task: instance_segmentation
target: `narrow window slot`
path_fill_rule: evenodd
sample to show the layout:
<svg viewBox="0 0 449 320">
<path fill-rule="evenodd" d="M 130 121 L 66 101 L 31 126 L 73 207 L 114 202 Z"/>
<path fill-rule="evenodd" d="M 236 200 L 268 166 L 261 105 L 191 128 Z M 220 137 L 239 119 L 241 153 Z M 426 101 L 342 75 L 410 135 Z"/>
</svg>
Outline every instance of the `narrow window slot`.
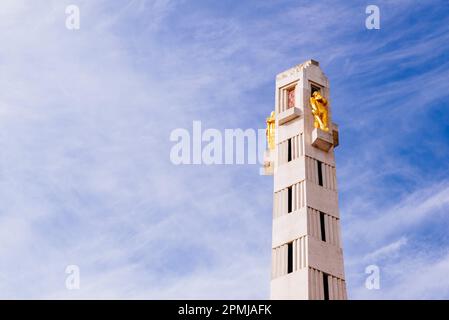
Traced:
<svg viewBox="0 0 449 320">
<path fill-rule="evenodd" d="M 321 239 L 322 241 L 326 241 L 325 223 L 325 214 L 322 212 L 320 212 L 320 221 L 321 235 Z"/>
<path fill-rule="evenodd" d="M 287 159 L 289 163 L 292 159 L 292 143 L 291 139 L 288 139 L 288 159 Z"/>
<path fill-rule="evenodd" d="M 318 160 L 317 159 L 317 163 L 318 179 L 318 184 L 321 186 L 323 186 L 323 179 L 322 166 L 322 162 Z"/>
<path fill-rule="evenodd" d="M 291 242 L 289 243 L 288 244 L 288 258 L 287 265 L 288 269 L 287 271 L 288 273 L 292 273 L 293 271 L 293 243 Z"/>
<path fill-rule="evenodd" d="M 328 275 L 325 273 L 323 273 L 323 286 L 324 296 L 324 300 L 329 300 L 329 292 Z"/>
<path fill-rule="evenodd" d="M 290 187 L 292 186 L 288 187 L 288 213 L 291 213 L 292 211 L 292 187 Z"/>
</svg>

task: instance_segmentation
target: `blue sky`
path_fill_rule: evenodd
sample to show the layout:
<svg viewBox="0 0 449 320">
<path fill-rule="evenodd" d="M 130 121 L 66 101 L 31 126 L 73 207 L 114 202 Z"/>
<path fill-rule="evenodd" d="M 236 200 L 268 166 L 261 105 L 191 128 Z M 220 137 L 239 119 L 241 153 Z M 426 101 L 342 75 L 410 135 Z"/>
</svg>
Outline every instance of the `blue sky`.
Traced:
<svg viewBox="0 0 449 320">
<path fill-rule="evenodd" d="M 141 0 L 117 1 L 46 1 L 3 0 L 0 5 L 0 190 L 0 298 L 235 298 L 262 299 L 269 298 L 272 188 L 272 178 L 259 176 L 259 165 L 174 166 L 170 161 L 170 132 L 177 128 L 191 128 L 193 120 L 201 120 L 204 128 L 263 128 L 265 118 L 274 107 L 274 75 L 309 58 L 317 59 L 330 80 L 334 121 L 340 125 L 341 144 L 336 152 L 347 284 L 350 298 L 361 299 L 449 298 L 449 217 L 449 102 L 449 5 L 447 1 L 212 1 Z M 77 32 L 65 29 L 65 7 L 69 4 L 80 5 L 81 27 Z M 365 7 L 371 3 L 380 6 L 381 30 L 365 29 Z M 65 267 L 74 264 L 81 268 L 81 290 L 65 289 Z M 365 267 L 372 264 L 380 266 L 381 290 L 365 289 Z"/>
</svg>

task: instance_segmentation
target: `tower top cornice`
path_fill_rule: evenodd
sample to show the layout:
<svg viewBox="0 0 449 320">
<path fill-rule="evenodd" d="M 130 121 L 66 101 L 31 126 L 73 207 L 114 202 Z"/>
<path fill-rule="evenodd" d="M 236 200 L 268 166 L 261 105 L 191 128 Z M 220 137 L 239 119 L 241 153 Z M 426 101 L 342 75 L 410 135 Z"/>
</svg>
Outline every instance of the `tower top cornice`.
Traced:
<svg viewBox="0 0 449 320">
<path fill-rule="evenodd" d="M 280 73 L 276 76 L 276 79 L 279 80 L 290 76 L 312 65 L 319 66 L 319 62 L 315 60 L 311 59 L 303 63 L 299 64 Z"/>
</svg>

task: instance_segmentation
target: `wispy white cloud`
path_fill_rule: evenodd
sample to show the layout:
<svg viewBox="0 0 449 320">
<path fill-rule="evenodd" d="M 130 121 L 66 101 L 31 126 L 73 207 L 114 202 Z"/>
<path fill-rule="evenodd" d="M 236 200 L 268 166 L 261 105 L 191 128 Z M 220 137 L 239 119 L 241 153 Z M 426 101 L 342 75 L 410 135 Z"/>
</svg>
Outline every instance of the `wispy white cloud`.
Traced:
<svg viewBox="0 0 449 320">
<path fill-rule="evenodd" d="M 365 256 L 363 260 L 368 261 L 375 261 L 382 258 L 383 257 L 388 256 L 400 250 L 403 246 L 407 244 L 407 237 L 403 237 L 398 240 L 384 246 L 366 255 Z"/>
<path fill-rule="evenodd" d="M 397 232 L 402 232 L 422 222 L 433 214 L 440 214 L 449 208 L 449 186 L 445 183 L 439 183 L 424 189 L 420 189 L 402 199 L 398 204 L 390 207 L 373 207 L 369 210 L 376 211 L 381 211 L 381 214 L 376 214 L 373 218 L 372 212 L 367 212 L 367 216 L 363 219 L 355 219 L 353 227 L 350 224 L 350 233 L 345 235 L 352 239 L 361 237 L 371 239 L 382 240 Z"/>
<path fill-rule="evenodd" d="M 389 50 L 384 48 L 400 38 L 399 32 L 388 33 L 378 41 L 360 40 L 365 15 L 362 9 L 336 2 L 300 3 L 285 1 L 291 10 L 285 11 L 282 4 L 265 2 L 241 3 L 237 15 L 229 15 L 219 8 L 187 1 L 131 1 L 116 3 L 99 1 L 79 1 L 81 12 L 81 30 L 72 33 L 64 28 L 66 1 L 27 2 L 23 1 L 2 1 L 0 13 L 1 41 L 0 56 L 0 199 L 0 296 L 10 298 L 267 298 L 269 289 L 271 220 L 271 179 L 258 176 L 258 167 L 175 167 L 169 161 L 169 133 L 173 128 L 191 126 L 192 120 L 200 119 L 205 126 L 220 128 L 263 126 L 264 117 L 272 108 L 274 74 L 292 65 L 312 57 L 319 59 L 331 79 L 335 117 L 342 125 L 342 145 L 338 151 L 339 175 L 349 288 L 352 297 L 365 297 L 367 293 L 357 283 L 364 275 L 364 262 L 382 261 L 382 270 L 390 270 L 382 287 L 391 297 L 401 297 L 400 288 L 410 285 L 408 296 L 422 297 L 428 289 L 445 295 L 445 285 L 419 290 L 425 279 L 413 283 L 389 278 L 407 264 L 425 267 L 422 260 L 406 260 L 406 254 L 421 252 L 410 232 L 429 218 L 447 210 L 448 184 L 425 180 L 412 164 L 397 165 L 398 160 L 388 155 L 396 139 L 405 140 L 401 133 L 390 139 L 389 130 L 379 130 L 377 136 L 366 130 L 376 125 L 384 111 L 372 108 L 395 99 L 399 101 L 388 115 L 396 118 L 398 110 L 415 110 L 404 117 L 416 124 L 417 112 L 438 98 L 438 94 L 423 94 L 422 83 L 429 83 L 441 93 L 447 69 L 446 65 L 399 79 L 352 90 L 355 81 L 370 79 L 383 60 L 386 67 L 403 59 L 417 60 L 404 62 L 405 66 L 423 64 L 427 46 L 433 47 L 447 36 L 436 30 L 417 43 Z M 393 174 L 405 176 L 417 183 L 406 190 L 391 189 L 397 200 L 387 199 L 379 190 L 390 186 L 382 180 Z M 65 266 L 77 263 L 81 269 L 81 291 L 65 290 Z M 446 264 L 438 256 L 442 252 L 433 248 L 428 270 L 437 276 Z M 406 89 L 415 93 L 413 107 L 398 99 Z M 390 21 L 409 8 L 410 2 L 402 2 L 400 7 L 392 7 Z M 351 143 L 345 132 L 355 133 L 365 141 Z M 331 4 L 333 14 L 319 20 L 319 13 L 328 12 Z M 254 5 L 262 15 L 254 14 Z"/>
</svg>

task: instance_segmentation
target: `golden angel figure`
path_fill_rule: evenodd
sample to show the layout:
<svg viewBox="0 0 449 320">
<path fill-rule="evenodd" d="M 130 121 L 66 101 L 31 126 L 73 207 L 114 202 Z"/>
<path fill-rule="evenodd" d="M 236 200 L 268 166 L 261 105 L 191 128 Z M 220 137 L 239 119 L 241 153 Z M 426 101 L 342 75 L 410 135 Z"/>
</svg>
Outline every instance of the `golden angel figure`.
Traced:
<svg viewBox="0 0 449 320">
<path fill-rule="evenodd" d="M 266 126 L 267 124 L 266 131 L 266 135 L 268 147 L 271 151 L 272 150 L 275 148 L 275 118 L 274 111 L 272 111 L 270 115 L 270 117 L 266 118 Z"/>
<path fill-rule="evenodd" d="M 314 124 L 315 128 L 319 128 L 327 133 L 329 131 L 328 122 L 328 101 L 321 95 L 319 91 L 314 91 L 310 100 L 312 110 L 312 114 L 314 115 Z"/>
</svg>

